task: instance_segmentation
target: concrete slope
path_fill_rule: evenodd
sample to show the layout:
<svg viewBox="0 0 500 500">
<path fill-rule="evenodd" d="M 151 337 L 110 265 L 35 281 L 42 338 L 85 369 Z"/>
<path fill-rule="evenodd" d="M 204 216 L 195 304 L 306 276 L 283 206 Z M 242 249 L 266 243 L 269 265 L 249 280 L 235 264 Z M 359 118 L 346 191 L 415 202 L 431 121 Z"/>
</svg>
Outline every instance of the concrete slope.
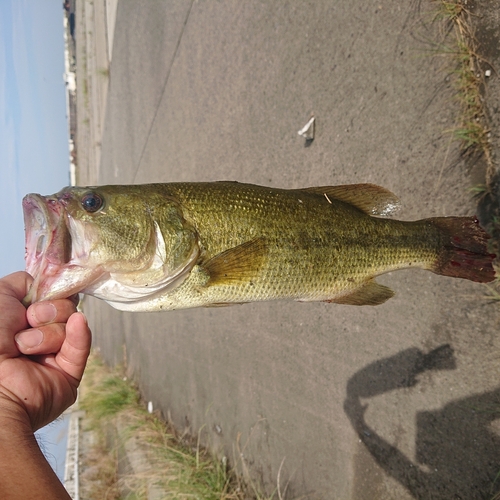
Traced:
<svg viewBox="0 0 500 500">
<path fill-rule="evenodd" d="M 342 499 L 485 498 L 500 468 L 498 334 L 498 309 L 485 300 L 485 286 L 414 270 L 387 274 L 379 280 L 398 293 L 381 307 L 355 307 L 327 304 L 269 303 L 165 313 L 123 314 L 96 300 L 88 300 L 85 307 L 95 334 L 95 343 L 110 363 L 125 363 L 144 394 L 164 415 L 232 462 L 246 477 L 270 493 L 279 485 L 283 498 Z M 461 158 L 447 130 L 453 128 L 457 112 L 447 60 L 434 52 L 443 35 L 440 23 L 433 20 L 437 3 L 389 1 L 219 2 L 120 0 L 117 5 L 99 169 L 89 175 L 90 183 L 134 183 L 228 179 L 280 187 L 296 187 L 373 181 L 393 191 L 402 198 L 401 219 L 475 213 L 468 192 L 471 169 Z M 315 140 L 309 146 L 297 133 L 313 113 L 317 121 Z"/>
</svg>

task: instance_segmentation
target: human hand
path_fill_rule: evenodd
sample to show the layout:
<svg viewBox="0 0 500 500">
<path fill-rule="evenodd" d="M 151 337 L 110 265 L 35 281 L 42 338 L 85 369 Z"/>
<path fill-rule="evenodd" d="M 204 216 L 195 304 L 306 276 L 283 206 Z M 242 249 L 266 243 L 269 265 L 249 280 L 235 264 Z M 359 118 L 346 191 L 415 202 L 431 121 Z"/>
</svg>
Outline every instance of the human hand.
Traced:
<svg viewBox="0 0 500 500">
<path fill-rule="evenodd" d="M 69 298 L 35 303 L 26 310 L 21 301 L 26 294 L 32 281 L 32 277 L 22 271 L 0 279 L 0 415 L 1 425 L 11 422 L 24 425 L 31 433 L 55 419 L 75 401 L 78 387 L 90 352 L 91 334 L 84 315 L 76 312 L 75 304 Z"/>
</svg>

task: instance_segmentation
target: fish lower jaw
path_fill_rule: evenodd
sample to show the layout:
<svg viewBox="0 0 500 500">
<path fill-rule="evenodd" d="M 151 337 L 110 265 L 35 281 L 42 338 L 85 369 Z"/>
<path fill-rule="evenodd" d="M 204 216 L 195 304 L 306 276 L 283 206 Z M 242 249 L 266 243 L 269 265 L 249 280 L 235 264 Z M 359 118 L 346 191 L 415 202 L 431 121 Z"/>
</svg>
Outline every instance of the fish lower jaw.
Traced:
<svg viewBox="0 0 500 500">
<path fill-rule="evenodd" d="M 67 298 L 82 291 L 87 286 L 93 283 L 106 273 L 100 268 L 90 269 L 73 264 L 59 265 L 45 261 L 37 274 L 33 276 L 34 280 L 26 298 L 23 300 L 29 304 L 44 300 L 51 300 Z"/>
<path fill-rule="evenodd" d="M 60 288 L 54 286 L 57 280 L 57 276 L 52 279 L 48 279 L 43 274 L 36 277 L 27 295 L 24 300 L 25 301 L 29 300 L 29 304 L 36 302 L 47 300 L 51 300 L 65 298 L 73 294 L 66 291 L 62 292 Z"/>
</svg>

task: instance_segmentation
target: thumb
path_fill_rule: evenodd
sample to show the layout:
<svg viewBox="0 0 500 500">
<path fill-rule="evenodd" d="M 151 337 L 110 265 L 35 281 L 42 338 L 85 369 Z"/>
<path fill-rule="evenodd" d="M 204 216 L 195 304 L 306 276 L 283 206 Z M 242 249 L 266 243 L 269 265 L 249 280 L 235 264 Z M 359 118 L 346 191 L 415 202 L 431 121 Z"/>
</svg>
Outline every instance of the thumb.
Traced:
<svg viewBox="0 0 500 500">
<path fill-rule="evenodd" d="M 55 360 L 59 368 L 68 375 L 79 381 L 81 380 L 91 348 L 91 333 L 85 317 L 82 313 L 78 312 L 71 315 L 66 324 L 66 334 L 64 342 L 62 343 L 60 351 L 55 355 Z"/>
</svg>

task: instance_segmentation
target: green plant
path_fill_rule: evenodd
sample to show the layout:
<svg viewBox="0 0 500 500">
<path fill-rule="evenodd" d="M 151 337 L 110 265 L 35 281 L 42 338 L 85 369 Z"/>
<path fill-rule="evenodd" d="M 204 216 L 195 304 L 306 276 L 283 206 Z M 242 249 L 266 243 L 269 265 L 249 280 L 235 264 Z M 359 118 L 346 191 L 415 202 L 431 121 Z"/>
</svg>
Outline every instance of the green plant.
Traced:
<svg viewBox="0 0 500 500">
<path fill-rule="evenodd" d="M 99 473 L 93 477 L 92 498 L 105 498 L 114 500 L 125 494 L 125 498 L 146 498 L 153 487 L 160 490 L 164 499 L 237 500 L 253 498 L 263 500 L 263 496 L 257 494 L 256 489 L 246 487 L 232 470 L 228 467 L 227 460 L 218 460 L 212 457 L 207 450 L 200 446 L 199 438 L 195 441 L 177 435 L 174 428 L 153 414 L 149 414 L 141 402 L 138 391 L 126 378 L 120 369 L 109 371 L 97 355 L 92 355 L 83 380 L 80 407 L 85 410 L 87 426 L 97 434 L 96 443 L 91 452 L 90 460 L 92 464 L 103 464 L 98 467 Z M 138 452 L 141 456 L 141 466 L 126 473 L 118 473 L 118 467 L 123 451 L 132 441 Z"/>
<path fill-rule="evenodd" d="M 452 31 L 454 38 L 453 47 L 447 46 L 443 52 L 453 57 L 455 68 L 453 72 L 457 99 L 460 105 L 460 113 L 457 126 L 451 131 L 461 144 L 461 148 L 464 154 L 483 154 L 487 165 L 487 183 L 488 185 L 495 171 L 493 163 L 489 133 L 488 118 L 482 94 L 484 83 L 484 72 L 481 65 L 486 65 L 491 68 L 490 64 L 478 55 L 478 45 L 471 20 L 471 14 L 465 1 L 461 0 L 437 0 L 438 4 L 437 18 L 443 20 L 447 27 L 446 32 Z"/>
</svg>

